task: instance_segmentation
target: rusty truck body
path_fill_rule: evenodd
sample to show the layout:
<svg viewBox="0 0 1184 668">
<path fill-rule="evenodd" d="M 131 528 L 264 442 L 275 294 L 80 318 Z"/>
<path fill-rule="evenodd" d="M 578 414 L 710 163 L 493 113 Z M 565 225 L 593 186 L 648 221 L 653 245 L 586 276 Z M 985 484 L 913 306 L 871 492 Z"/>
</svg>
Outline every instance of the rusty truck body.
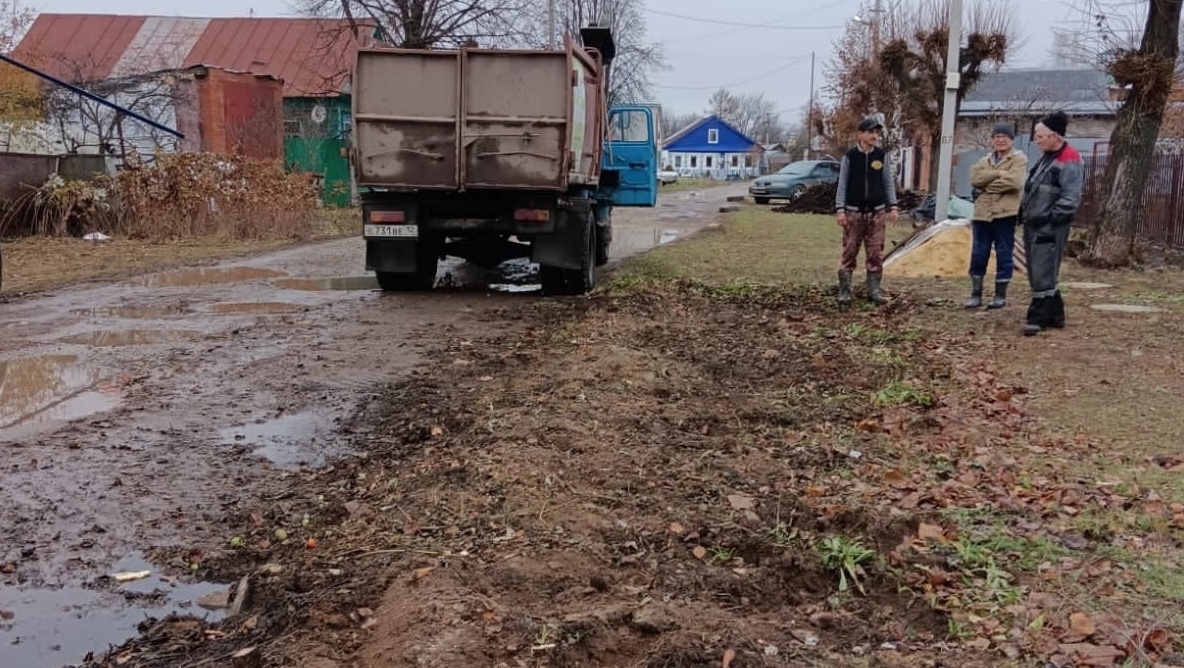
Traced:
<svg viewBox="0 0 1184 668">
<path fill-rule="evenodd" d="M 450 254 L 488 268 L 515 257 L 529 257 L 538 264 L 545 294 L 581 294 L 594 287 L 596 267 L 607 262 L 612 233 L 611 219 L 613 206 L 655 206 L 659 152 L 655 113 L 645 105 L 607 108 L 605 93 L 616 47 L 607 28 L 592 27 L 581 30 L 581 40 L 566 39 L 562 49 L 522 50 L 463 48 L 452 50 L 415 50 L 377 47 L 359 49 L 353 77 L 353 137 L 351 157 L 362 204 L 367 269 L 374 271 L 383 290 L 424 290 L 434 285 L 439 259 Z"/>
</svg>

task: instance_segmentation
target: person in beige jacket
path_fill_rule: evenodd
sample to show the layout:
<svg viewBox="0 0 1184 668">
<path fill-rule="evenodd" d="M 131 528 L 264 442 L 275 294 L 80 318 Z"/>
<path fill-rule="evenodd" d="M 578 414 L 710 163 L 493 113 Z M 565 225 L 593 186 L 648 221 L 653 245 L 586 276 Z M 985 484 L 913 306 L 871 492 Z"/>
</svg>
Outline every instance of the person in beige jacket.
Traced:
<svg viewBox="0 0 1184 668">
<path fill-rule="evenodd" d="M 1007 288 L 1012 278 L 1014 266 L 1013 256 L 1017 221 L 1028 162 L 1025 154 L 1014 147 L 1015 130 L 1013 124 L 999 123 L 992 130 L 992 152 L 973 165 L 970 172 L 971 185 L 980 193 L 975 201 L 972 223 L 972 246 L 969 269 L 971 281 L 971 296 L 965 303 L 966 308 L 973 309 L 982 307 L 983 283 L 993 246 L 996 256 L 995 295 L 986 308 L 995 309 L 1005 307 Z"/>
</svg>

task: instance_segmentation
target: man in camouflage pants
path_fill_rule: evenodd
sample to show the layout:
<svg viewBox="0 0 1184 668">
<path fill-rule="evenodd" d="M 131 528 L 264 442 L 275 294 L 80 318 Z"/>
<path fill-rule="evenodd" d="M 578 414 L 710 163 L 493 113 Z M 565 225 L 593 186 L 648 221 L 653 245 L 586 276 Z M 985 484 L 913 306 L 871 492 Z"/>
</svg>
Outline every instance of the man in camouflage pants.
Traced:
<svg viewBox="0 0 1184 668">
<path fill-rule="evenodd" d="M 861 121 L 858 126 L 858 143 L 843 156 L 837 185 L 836 204 L 838 224 L 843 228 L 842 253 L 839 265 L 839 303 L 846 305 L 852 300 L 851 283 L 860 247 L 864 247 L 868 299 L 879 306 L 886 302 L 880 290 L 886 221 L 890 219 L 895 223 L 899 217 L 894 181 L 888 155 L 882 148 L 876 146 L 876 140 L 882 125 L 872 117 Z"/>
</svg>

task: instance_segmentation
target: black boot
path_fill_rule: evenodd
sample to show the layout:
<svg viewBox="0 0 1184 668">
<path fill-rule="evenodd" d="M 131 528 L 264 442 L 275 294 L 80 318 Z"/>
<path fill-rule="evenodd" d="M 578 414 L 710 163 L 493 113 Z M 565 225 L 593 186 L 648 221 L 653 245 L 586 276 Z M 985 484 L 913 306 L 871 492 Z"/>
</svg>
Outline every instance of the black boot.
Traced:
<svg viewBox="0 0 1184 668">
<path fill-rule="evenodd" d="M 882 273 L 876 272 L 868 272 L 866 281 L 867 296 L 869 300 L 878 306 L 886 303 L 887 301 L 882 295 L 880 287 L 882 277 Z"/>
<path fill-rule="evenodd" d="M 1065 313 L 1063 300 L 1061 295 L 1058 290 L 1052 297 L 1048 298 L 1046 327 L 1061 329 L 1065 328 Z"/>
<path fill-rule="evenodd" d="M 839 270 L 838 275 L 839 285 L 838 300 L 841 305 L 846 305 L 850 303 L 852 299 L 851 286 L 852 273 Z"/>
<path fill-rule="evenodd" d="M 1046 298 L 1033 298 L 1027 310 L 1026 321 L 1022 331 L 1024 336 L 1033 336 L 1041 332 L 1044 324 L 1044 314 Z"/>
<path fill-rule="evenodd" d="M 997 282 L 995 284 L 995 291 L 994 296 L 987 306 L 988 309 L 998 309 L 1003 308 L 1006 304 L 1006 295 L 1008 286 L 1008 282 Z"/>
<path fill-rule="evenodd" d="M 964 304 L 965 309 L 974 309 L 981 308 L 982 304 L 983 286 L 984 277 L 980 276 L 975 276 L 971 275 L 971 294 Z"/>
</svg>

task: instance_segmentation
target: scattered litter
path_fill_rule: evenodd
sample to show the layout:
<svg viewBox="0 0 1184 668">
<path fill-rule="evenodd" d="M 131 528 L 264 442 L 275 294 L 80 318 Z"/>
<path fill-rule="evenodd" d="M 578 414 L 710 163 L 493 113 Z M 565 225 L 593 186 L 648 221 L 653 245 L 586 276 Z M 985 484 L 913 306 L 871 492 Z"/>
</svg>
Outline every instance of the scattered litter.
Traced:
<svg viewBox="0 0 1184 668">
<path fill-rule="evenodd" d="M 143 570 L 145 571 L 123 572 L 117 573 L 112 576 L 116 583 L 120 583 L 129 582 L 146 578 L 151 575 L 151 571 Z"/>
<path fill-rule="evenodd" d="M 109 241 L 113 238 L 100 232 L 92 232 L 82 237 L 84 240 L 102 242 Z"/>
</svg>

